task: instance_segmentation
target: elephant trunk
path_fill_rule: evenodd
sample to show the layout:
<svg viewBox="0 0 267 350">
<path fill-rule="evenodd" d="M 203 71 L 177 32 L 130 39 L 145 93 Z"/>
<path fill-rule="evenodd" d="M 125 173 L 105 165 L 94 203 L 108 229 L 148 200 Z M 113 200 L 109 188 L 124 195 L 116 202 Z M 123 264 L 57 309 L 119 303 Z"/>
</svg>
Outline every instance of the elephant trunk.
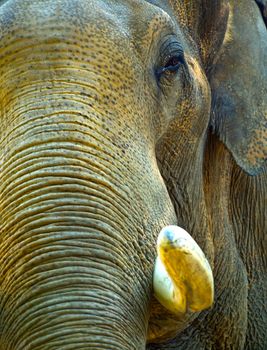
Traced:
<svg viewBox="0 0 267 350">
<path fill-rule="evenodd" d="M 11 129 L 10 135 L 4 135 L 4 158 L 1 185 L 2 240 L 0 253 L 1 281 L 2 336 L 4 349 L 53 349 L 81 349 L 85 348 L 122 349 L 145 349 L 149 297 L 142 276 L 140 256 L 132 238 L 140 230 L 134 217 L 128 214 L 134 211 L 127 185 L 126 171 L 114 154 L 110 135 L 101 139 L 97 130 L 100 117 L 93 113 L 89 115 L 80 115 L 69 108 L 69 112 L 48 111 L 51 107 L 40 106 L 36 107 L 11 114 L 17 126 Z M 24 100 L 24 107 L 29 104 Z"/>
</svg>

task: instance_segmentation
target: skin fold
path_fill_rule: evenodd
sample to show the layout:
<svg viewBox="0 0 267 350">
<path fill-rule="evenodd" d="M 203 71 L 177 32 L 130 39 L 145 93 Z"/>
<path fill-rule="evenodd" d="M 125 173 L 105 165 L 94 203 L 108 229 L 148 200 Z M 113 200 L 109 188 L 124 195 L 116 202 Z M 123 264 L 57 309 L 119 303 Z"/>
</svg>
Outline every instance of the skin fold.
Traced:
<svg viewBox="0 0 267 350">
<path fill-rule="evenodd" d="M 135 350 L 150 349 L 266 349 L 266 252 L 264 248 L 266 183 L 267 35 L 262 14 L 254 1 L 80 0 L 9 0 L 0 2 L 0 310 L 0 350 L 107 349 Z M 215 283 L 215 302 L 211 309 L 201 312 L 193 312 L 188 308 L 181 315 L 173 314 L 162 306 L 153 295 L 152 278 L 156 255 L 156 240 L 162 228 L 169 225 L 179 225 L 191 235 L 203 251 L 212 269 Z"/>
</svg>

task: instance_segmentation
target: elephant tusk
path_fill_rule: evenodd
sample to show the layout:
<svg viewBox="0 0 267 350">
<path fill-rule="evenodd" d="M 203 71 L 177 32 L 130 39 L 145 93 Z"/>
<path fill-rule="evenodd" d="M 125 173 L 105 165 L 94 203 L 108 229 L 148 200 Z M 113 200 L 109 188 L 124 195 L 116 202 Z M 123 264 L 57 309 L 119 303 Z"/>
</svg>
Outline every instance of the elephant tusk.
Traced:
<svg viewBox="0 0 267 350">
<path fill-rule="evenodd" d="M 183 314 L 189 311 L 194 312 L 198 312 L 210 307 L 212 305 L 214 297 L 214 286 L 212 270 L 202 250 L 191 236 L 184 230 L 177 226 L 166 226 L 160 233 L 157 242 L 157 251 L 158 255 L 156 261 L 153 278 L 153 286 L 155 295 L 159 302 L 167 309 L 175 314 Z"/>
</svg>

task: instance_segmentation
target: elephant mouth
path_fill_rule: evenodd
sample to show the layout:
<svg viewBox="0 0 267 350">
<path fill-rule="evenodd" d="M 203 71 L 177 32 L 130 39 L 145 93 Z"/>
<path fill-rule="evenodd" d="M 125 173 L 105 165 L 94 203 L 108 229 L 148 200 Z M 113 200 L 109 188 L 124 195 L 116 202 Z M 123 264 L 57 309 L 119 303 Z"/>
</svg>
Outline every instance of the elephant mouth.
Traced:
<svg viewBox="0 0 267 350">
<path fill-rule="evenodd" d="M 155 297 L 165 308 L 174 314 L 181 317 L 188 312 L 199 312 L 208 308 L 213 304 L 214 296 L 214 284 L 212 270 L 202 250 L 191 236 L 184 230 L 177 226 L 166 226 L 160 233 L 157 242 L 157 254 L 153 278 L 153 285 Z"/>
</svg>

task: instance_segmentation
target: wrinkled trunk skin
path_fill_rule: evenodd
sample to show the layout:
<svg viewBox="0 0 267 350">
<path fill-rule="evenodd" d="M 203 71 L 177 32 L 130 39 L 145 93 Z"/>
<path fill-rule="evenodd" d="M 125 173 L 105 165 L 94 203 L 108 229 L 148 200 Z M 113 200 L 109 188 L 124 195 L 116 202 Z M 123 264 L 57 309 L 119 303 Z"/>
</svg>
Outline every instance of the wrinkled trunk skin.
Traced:
<svg viewBox="0 0 267 350">
<path fill-rule="evenodd" d="M 65 141 L 69 136 L 72 140 L 74 136 L 65 131 L 58 131 L 58 136 L 40 141 L 38 135 L 25 142 L 16 132 L 11 150 L 5 154 L 4 167 L 1 179 L 2 205 L 2 218 L 5 223 L 2 227 L 1 262 L 2 271 L 1 278 L 1 301 L 2 349 L 42 349 L 46 345 L 49 349 L 80 348 L 122 348 L 129 349 L 131 344 L 136 344 L 136 348 L 143 348 L 145 342 L 146 318 L 144 313 L 147 308 L 148 297 L 139 279 L 133 274 L 131 265 L 135 264 L 139 275 L 142 276 L 147 263 L 139 258 L 140 249 L 139 243 L 131 239 L 131 234 L 142 238 L 142 227 L 136 227 L 135 218 L 128 218 L 126 212 L 134 212 L 133 205 L 124 190 L 117 191 L 113 190 L 116 175 L 114 170 L 103 161 L 99 164 L 100 155 L 96 148 L 79 140 Z M 20 135 L 24 134 L 25 126 L 35 135 L 34 124 L 26 122 Z M 42 127 L 42 134 L 46 134 L 48 127 Z M 143 305 L 136 307 L 140 300 L 144 301 Z M 58 117 L 52 127 L 57 128 Z M 127 240 L 131 241 L 133 246 L 129 247 Z M 121 258 L 127 255 L 129 261 Z M 60 127 L 67 127 L 67 123 Z"/>
<path fill-rule="evenodd" d="M 86 125 L 86 116 L 80 116 L 64 101 L 64 111 L 50 107 L 54 102 L 51 98 L 38 102 L 26 94 L 22 95 L 26 110 L 21 107 L 18 112 L 10 113 L 10 119 L 16 120 L 17 129 L 12 128 L 11 135 L 6 138 L 4 150 L 4 164 L 1 176 L 1 265 L 1 299 L 2 349 L 52 349 L 102 348 L 109 349 L 141 349 L 145 347 L 150 286 L 155 247 L 147 246 L 145 234 L 159 232 L 159 227 L 175 220 L 171 216 L 171 206 L 162 209 L 165 213 L 158 213 L 158 223 L 140 222 L 139 218 L 152 216 L 143 205 L 144 199 L 140 198 L 131 180 L 126 175 L 130 170 L 124 168 L 117 153 L 112 151 L 113 146 L 110 142 L 91 130 L 92 123 Z M 145 186 L 153 192 L 149 183 L 144 183 L 144 193 L 148 197 Z M 33 109 L 29 112 L 29 106 L 38 104 L 38 110 Z M 15 110 L 19 103 L 9 108 Z"/>
<path fill-rule="evenodd" d="M 121 189 L 116 191 L 112 189 L 121 187 L 117 165 L 111 165 L 115 160 L 111 153 L 105 153 L 93 140 L 89 128 L 79 126 L 79 122 L 73 127 L 66 122 L 67 114 L 60 120 L 64 112 L 54 111 L 50 114 L 51 122 L 44 126 L 43 115 L 37 116 L 39 123 L 26 112 L 21 111 L 23 118 L 13 115 L 16 119 L 20 118 L 21 128 L 13 132 L 10 151 L 6 148 L 2 178 L 2 217 L 5 223 L 2 234 L 3 243 L 1 247 L 2 285 L 3 294 L 2 301 L 3 349 L 23 349 L 27 346 L 36 350 L 47 344 L 51 344 L 49 349 L 63 349 L 67 343 L 69 348 L 83 348 L 102 344 L 104 348 L 130 348 L 123 338 L 127 335 L 130 342 L 136 342 L 140 348 L 144 347 L 145 318 L 141 315 L 145 305 L 140 305 L 140 309 L 136 309 L 136 296 L 142 293 L 142 287 L 130 271 L 129 264 L 133 263 L 134 255 L 127 261 L 122 260 L 121 256 L 126 255 L 127 241 L 138 229 L 133 218 L 126 217 L 126 213 L 130 211 L 130 200 L 125 190 Z M 123 310 L 131 310 L 130 315 L 134 315 L 135 320 L 130 320 Z M 135 257 L 137 270 L 141 269 L 139 258 Z M 88 344 L 83 340 L 89 336 L 93 338 Z M 31 104 L 25 95 L 24 100 L 25 104 Z M 147 296 L 143 295 L 137 299 L 146 300 Z M 42 108 L 49 103 L 42 102 Z M 114 333 L 109 337 L 112 328 Z M 71 120 L 75 119 L 72 113 Z"/>
<path fill-rule="evenodd" d="M 93 35 L 87 41 L 88 31 L 83 38 L 83 48 L 77 47 L 77 36 L 70 22 L 57 24 L 57 17 L 46 24 L 42 23 L 34 34 L 31 27 L 14 30 L 11 38 L 7 33 L 0 50 L 1 132 L 1 159 L 0 206 L 1 210 L 0 263 L 1 268 L 0 285 L 0 350 L 51 349 L 145 349 L 156 238 L 162 226 L 176 223 L 176 217 L 166 189 L 159 173 L 151 144 L 151 134 L 144 135 L 144 130 L 151 130 L 141 118 L 145 107 L 132 111 L 130 107 L 139 105 L 134 99 L 140 89 L 133 77 L 127 77 L 131 69 L 125 65 L 120 73 L 116 69 L 106 72 L 106 67 L 115 55 L 104 46 L 108 38 L 102 38 L 103 29 Z M 123 106 L 118 96 L 129 96 L 129 106 Z M 125 88 L 127 79 L 133 79 L 129 89 Z M 128 111 L 127 120 L 122 119 L 124 110 Z M 112 38 L 113 45 L 107 45 L 119 51 Z M 98 65 L 98 73 L 92 68 Z M 15 7 L 11 13 L 18 13 Z M 83 54 L 74 50 L 84 50 Z M 97 52 L 93 56 L 93 47 Z"/>
</svg>

